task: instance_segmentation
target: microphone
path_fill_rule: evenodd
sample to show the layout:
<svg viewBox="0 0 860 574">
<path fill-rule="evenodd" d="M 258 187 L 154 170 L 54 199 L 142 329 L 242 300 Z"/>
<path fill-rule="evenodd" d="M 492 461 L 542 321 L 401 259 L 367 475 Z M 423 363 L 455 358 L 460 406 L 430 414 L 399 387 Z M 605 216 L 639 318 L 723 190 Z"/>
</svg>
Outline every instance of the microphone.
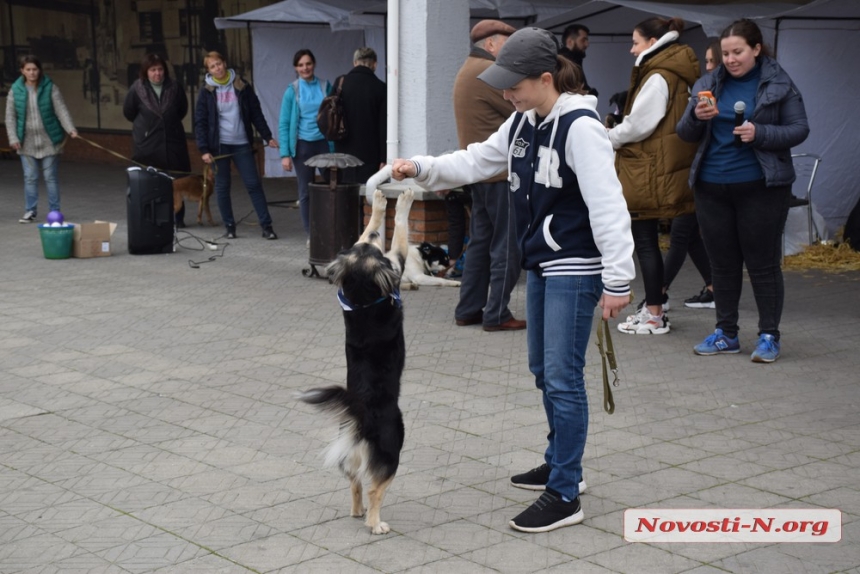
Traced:
<svg viewBox="0 0 860 574">
<path fill-rule="evenodd" d="M 744 114 L 746 106 L 743 101 L 737 101 L 734 105 L 734 110 L 735 114 L 734 125 L 735 127 L 739 127 L 745 123 Z M 734 147 L 740 147 L 742 143 L 740 135 L 734 135 Z"/>
</svg>

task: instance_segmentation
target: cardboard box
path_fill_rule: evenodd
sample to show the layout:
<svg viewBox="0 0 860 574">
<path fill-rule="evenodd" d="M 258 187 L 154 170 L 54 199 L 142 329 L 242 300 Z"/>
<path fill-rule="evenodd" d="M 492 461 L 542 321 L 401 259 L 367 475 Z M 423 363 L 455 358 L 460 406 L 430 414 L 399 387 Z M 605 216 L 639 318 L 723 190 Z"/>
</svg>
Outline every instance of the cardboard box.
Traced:
<svg viewBox="0 0 860 574">
<path fill-rule="evenodd" d="M 96 221 L 92 223 L 74 224 L 73 256 L 76 258 L 87 258 L 108 256 L 111 255 L 111 248 L 110 243 L 111 237 L 118 224 L 100 221 Z"/>
</svg>

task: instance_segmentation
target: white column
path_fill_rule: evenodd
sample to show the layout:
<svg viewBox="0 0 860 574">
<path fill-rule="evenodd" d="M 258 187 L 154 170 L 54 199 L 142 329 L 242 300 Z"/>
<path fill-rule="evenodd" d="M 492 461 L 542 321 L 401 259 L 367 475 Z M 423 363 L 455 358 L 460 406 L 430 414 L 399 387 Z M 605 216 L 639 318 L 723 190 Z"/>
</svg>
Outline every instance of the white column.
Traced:
<svg viewBox="0 0 860 574">
<path fill-rule="evenodd" d="M 399 81 L 399 156 L 406 157 L 421 154 L 435 155 L 458 148 L 452 101 L 452 92 L 454 80 L 470 49 L 469 34 L 469 3 L 463 0 L 400 0 Z"/>
</svg>

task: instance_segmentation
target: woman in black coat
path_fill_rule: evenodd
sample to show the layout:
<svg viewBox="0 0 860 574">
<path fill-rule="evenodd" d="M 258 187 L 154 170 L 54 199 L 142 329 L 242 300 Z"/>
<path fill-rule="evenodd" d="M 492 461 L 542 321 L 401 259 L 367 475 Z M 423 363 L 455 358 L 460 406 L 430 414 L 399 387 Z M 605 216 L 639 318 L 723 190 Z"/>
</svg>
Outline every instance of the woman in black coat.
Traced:
<svg viewBox="0 0 860 574">
<path fill-rule="evenodd" d="M 181 177 L 185 173 L 190 172 L 190 160 L 188 151 L 186 134 L 182 122 L 188 111 L 188 102 L 183 89 L 178 83 L 170 78 L 166 62 L 158 54 L 146 54 L 141 63 L 140 78 L 132 84 L 126 97 L 123 108 L 124 117 L 133 123 L 132 131 L 133 139 L 133 160 L 141 164 L 170 172 L 179 172 L 173 174 Z M 184 203 L 182 208 L 176 215 L 176 223 L 178 227 L 184 227 Z"/>
</svg>

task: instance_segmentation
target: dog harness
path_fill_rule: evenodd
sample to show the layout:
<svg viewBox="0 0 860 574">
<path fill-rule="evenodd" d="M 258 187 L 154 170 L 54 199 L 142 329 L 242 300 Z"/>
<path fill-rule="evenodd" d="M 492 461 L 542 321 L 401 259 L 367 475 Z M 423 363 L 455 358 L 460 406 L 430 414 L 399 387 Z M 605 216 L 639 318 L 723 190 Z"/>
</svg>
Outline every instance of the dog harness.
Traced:
<svg viewBox="0 0 860 574">
<path fill-rule="evenodd" d="M 392 300 L 392 304 L 397 307 L 402 307 L 402 301 L 398 290 L 393 291 L 390 295 L 382 297 L 366 305 L 355 305 L 348 300 L 340 289 L 337 291 L 337 298 L 340 305 L 344 311 L 352 311 L 367 308 L 390 299 Z"/>
</svg>

